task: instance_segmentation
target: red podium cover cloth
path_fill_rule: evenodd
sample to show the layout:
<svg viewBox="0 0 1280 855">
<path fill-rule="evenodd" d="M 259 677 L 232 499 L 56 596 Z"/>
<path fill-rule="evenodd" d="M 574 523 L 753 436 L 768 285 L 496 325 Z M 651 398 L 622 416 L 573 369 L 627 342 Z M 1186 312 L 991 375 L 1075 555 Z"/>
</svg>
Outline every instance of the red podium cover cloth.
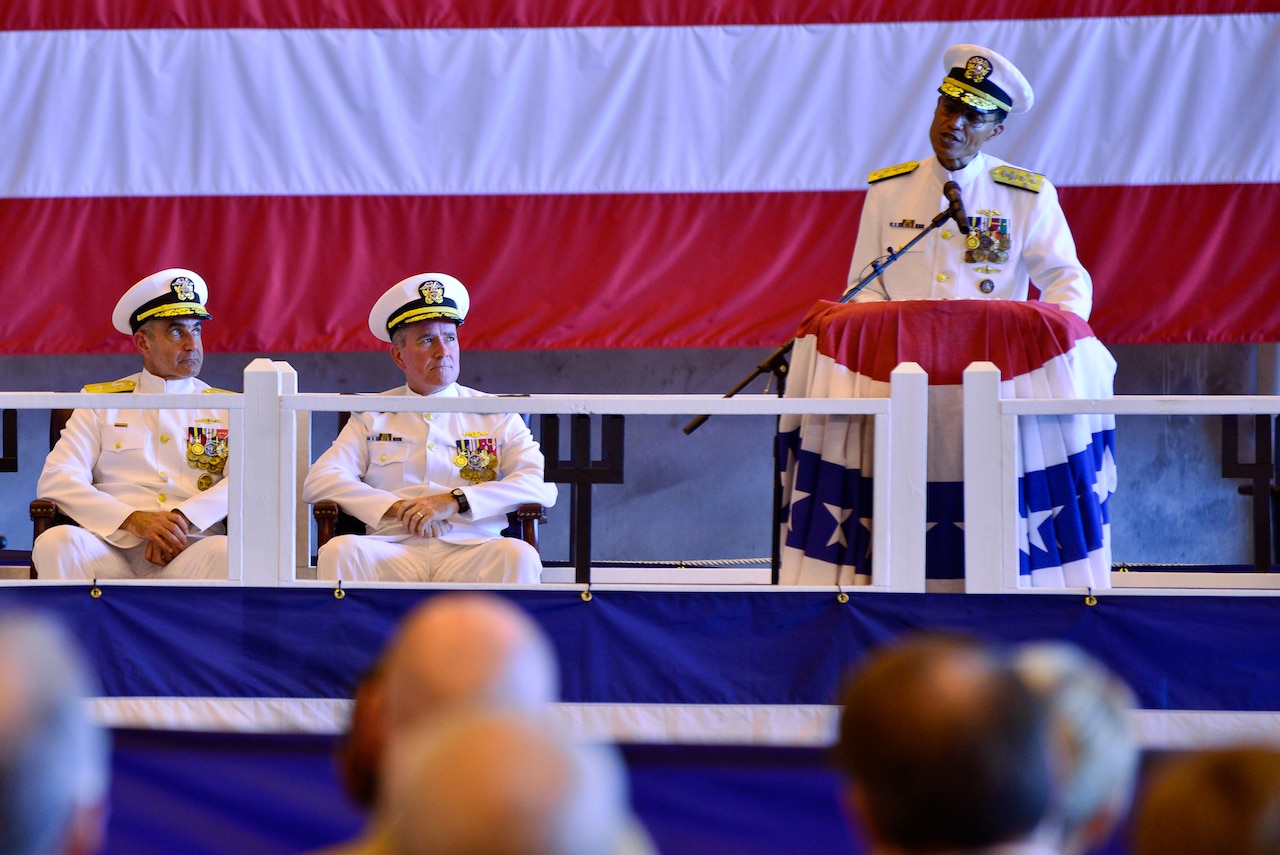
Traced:
<svg viewBox="0 0 1280 855">
<path fill-rule="evenodd" d="M 916 362 L 928 373 L 930 389 L 926 546 L 926 579 L 930 590 L 961 590 L 963 577 L 962 374 L 973 361 L 990 361 L 1001 368 L 1001 395 L 1006 398 L 1111 397 L 1116 363 L 1085 321 L 1048 303 L 986 300 L 914 301 L 857 304 L 817 303 L 798 329 L 787 394 L 793 397 L 883 397 L 888 395 L 890 373 L 900 362 Z M 1108 588 L 1111 565 L 1109 499 L 1116 487 L 1113 415 L 1019 417 L 1018 497 L 1021 573 L 1031 586 Z M 870 416 L 782 416 L 778 440 L 783 492 L 780 581 L 785 584 L 821 585 L 869 583 L 873 432 Z"/>
</svg>

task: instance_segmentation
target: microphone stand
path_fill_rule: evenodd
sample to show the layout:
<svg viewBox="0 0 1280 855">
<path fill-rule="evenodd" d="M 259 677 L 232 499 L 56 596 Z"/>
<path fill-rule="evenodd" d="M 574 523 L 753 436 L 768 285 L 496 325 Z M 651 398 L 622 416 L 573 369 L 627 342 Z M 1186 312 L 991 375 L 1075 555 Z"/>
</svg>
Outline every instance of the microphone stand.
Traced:
<svg viewBox="0 0 1280 855">
<path fill-rule="evenodd" d="M 722 397 L 733 397 L 757 377 L 767 373 L 772 374 L 777 380 L 777 393 L 779 397 L 784 396 L 786 379 L 789 368 L 786 358 L 796 343 L 794 338 L 775 350 L 747 376 Z M 839 299 L 837 303 L 847 303 L 861 290 L 918 242 L 953 216 L 953 208 L 949 207 L 936 215 L 927 227 L 897 251 L 887 247 L 889 253 L 883 262 L 873 262 L 872 271 Z M 698 415 L 683 428 L 684 434 L 689 435 L 709 419 L 709 415 Z"/>
</svg>

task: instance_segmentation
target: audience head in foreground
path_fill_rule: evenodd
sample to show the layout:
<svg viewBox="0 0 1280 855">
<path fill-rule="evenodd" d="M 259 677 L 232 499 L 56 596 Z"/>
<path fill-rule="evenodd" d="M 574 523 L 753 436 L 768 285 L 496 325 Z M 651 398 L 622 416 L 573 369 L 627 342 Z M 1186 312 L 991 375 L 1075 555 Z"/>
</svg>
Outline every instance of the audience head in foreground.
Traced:
<svg viewBox="0 0 1280 855">
<path fill-rule="evenodd" d="M 473 709 L 434 722 L 400 738 L 387 764 L 387 816 L 392 850 L 399 855 L 606 855 L 617 851 L 632 829 L 623 765 L 611 746 L 571 743 L 545 722 L 514 711 L 481 711 Z"/>
<path fill-rule="evenodd" d="M 1132 852 L 1137 855 L 1275 855 L 1280 852 L 1280 752 L 1273 747 L 1238 747 L 1199 752 L 1168 762 L 1156 770 L 1135 811 Z"/>
<path fill-rule="evenodd" d="M 926 853 L 954 850 L 979 852 L 1004 844 L 1031 843 L 1048 806 L 1052 783 L 1044 709 L 1009 665 L 983 646 L 970 640 L 945 637 L 923 637 L 901 641 L 871 655 L 855 673 L 842 698 L 838 756 L 850 779 L 849 806 L 870 839 L 873 852 Z"/>
<path fill-rule="evenodd" d="M 647 834 L 627 809 L 625 777 L 615 750 L 605 746 L 571 746 L 547 727 L 546 712 L 559 693 L 557 664 L 550 640 L 527 614 L 504 597 L 478 592 L 438 593 L 406 615 L 360 689 L 342 759 L 344 779 L 356 800 L 374 811 L 369 826 L 358 840 L 325 851 L 326 855 L 379 852 L 479 852 L 491 855 L 509 852 L 591 853 L 595 855 L 649 855 L 654 852 Z M 508 842 L 494 844 L 492 834 Z"/>
<path fill-rule="evenodd" d="M 88 720 L 84 703 L 93 694 L 90 674 L 70 636 L 59 625 L 46 618 L 26 613 L 0 613 L 0 853 L 7 855 L 83 855 L 101 850 L 104 834 L 109 768 L 109 747 L 106 733 Z"/>
<path fill-rule="evenodd" d="M 1128 716 L 1135 706 L 1135 697 L 1127 685 L 1097 660 L 1071 644 L 1059 642 L 1026 643 L 1014 652 L 1014 668 L 1046 709 L 1049 719 L 1050 755 L 1054 773 L 1054 792 L 1042 830 L 1046 839 L 1060 846 L 1065 855 L 1078 855 L 1103 845 L 1129 808 L 1138 767 L 1139 750 Z"/>
<path fill-rule="evenodd" d="M 502 706 L 533 712 L 558 699 L 558 670 L 552 646 L 539 626 L 525 613 L 503 597 L 485 593 L 439 593 L 407 613 L 376 663 L 357 688 L 350 728 L 341 749 L 342 774 L 350 795 L 362 806 L 371 807 L 377 799 L 379 766 L 390 729 L 405 729 L 461 706 Z"/>
</svg>

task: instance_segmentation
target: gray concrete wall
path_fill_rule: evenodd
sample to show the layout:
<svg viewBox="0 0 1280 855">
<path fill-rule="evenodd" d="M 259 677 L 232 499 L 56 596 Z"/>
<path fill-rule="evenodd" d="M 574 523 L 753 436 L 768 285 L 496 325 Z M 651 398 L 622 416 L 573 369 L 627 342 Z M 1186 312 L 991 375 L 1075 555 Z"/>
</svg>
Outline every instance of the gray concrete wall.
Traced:
<svg viewBox="0 0 1280 855">
<path fill-rule="evenodd" d="M 765 557 L 771 550 L 772 419 L 717 415 L 690 436 L 681 432 L 687 417 L 628 417 L 625 484 L 594 487 L 593 557 L 597 560 L 681 560 Z M 1113 508 L 1114 560 L 1129 563 L 1247 563 L 1251 562 L 1250 504 L 1235 492 L 1240 482 L 1219 477 L 1220 419 L 1191 417 L 1121 417 L 1116 435 L 1120 485 Z M 462 382 L 492 392 L 535 393 L 722 393 L 745 377 L 769 350 L 724 350 L 473 352 L 463 353 Z M 1120 394 L 1253 394 L 1257 384 L 1256 347 L 1243 345 L 1118 346 L 1112 349 L 1119 364 L 1115 391 Z M 11 391 L 74 391 L 87 382 L 114 379 L 137 370 L 137 357 L 0 357 L 0 389 Z M 0 474 L 0 531 L 11 549 L 29 549 L 31 540 L 27 509 L 47 446 L 47 414 L 24 410 L 19 417 L 20 471 Z M 403 381 L 385 352 L 352 354 L 272 354 L 296 367 L 302 392 L 378 391 Z M 569 499 L 566 488 L 544 531 L 544 555 L 550 560 L 567 560 Z M 214 385 L 239 391 L 247 355 L 209 354 L 202 378 Z M 318 448 L 333 436 L 333 416 L 320 416 L 312 433 Z"/>
</svg>

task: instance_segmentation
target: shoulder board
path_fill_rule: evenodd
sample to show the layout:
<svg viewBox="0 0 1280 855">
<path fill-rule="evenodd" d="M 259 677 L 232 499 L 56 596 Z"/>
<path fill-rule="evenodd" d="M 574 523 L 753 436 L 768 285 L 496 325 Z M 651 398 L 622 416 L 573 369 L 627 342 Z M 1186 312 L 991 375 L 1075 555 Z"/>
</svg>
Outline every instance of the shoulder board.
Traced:
<svg viewBox="0 0 1280 855">
<path fill-rule="evenodd" d="M 236 394 L 232 391 L 214 387 L 210 387 L 202 390 L 202 394 Z"/>
<path fill-rule="evenodd" d="M 995 182 L 1024 189 L 1038 194 L 1043 187 L 1044 176 L 1036 173 L 1010 166 L 1000 166 L 992 169 L 990 174 Z"/>
<path fill-rule="evenodd" d="M 131 392 L 136 388 L 137 382 L 132 380 L 122 379 L 113 381 L 89 384 L 84 387 L 85 392 L 94 394 Z"/>
<path fill-rule="evenodd" d="M 892 166 L 876 170 L 870 173 L 868 177 L 868 182 L 872 184 L 886 179 L 910 173 L 918 167 L 919 161 L 909 161 Z"/>
</svg>

